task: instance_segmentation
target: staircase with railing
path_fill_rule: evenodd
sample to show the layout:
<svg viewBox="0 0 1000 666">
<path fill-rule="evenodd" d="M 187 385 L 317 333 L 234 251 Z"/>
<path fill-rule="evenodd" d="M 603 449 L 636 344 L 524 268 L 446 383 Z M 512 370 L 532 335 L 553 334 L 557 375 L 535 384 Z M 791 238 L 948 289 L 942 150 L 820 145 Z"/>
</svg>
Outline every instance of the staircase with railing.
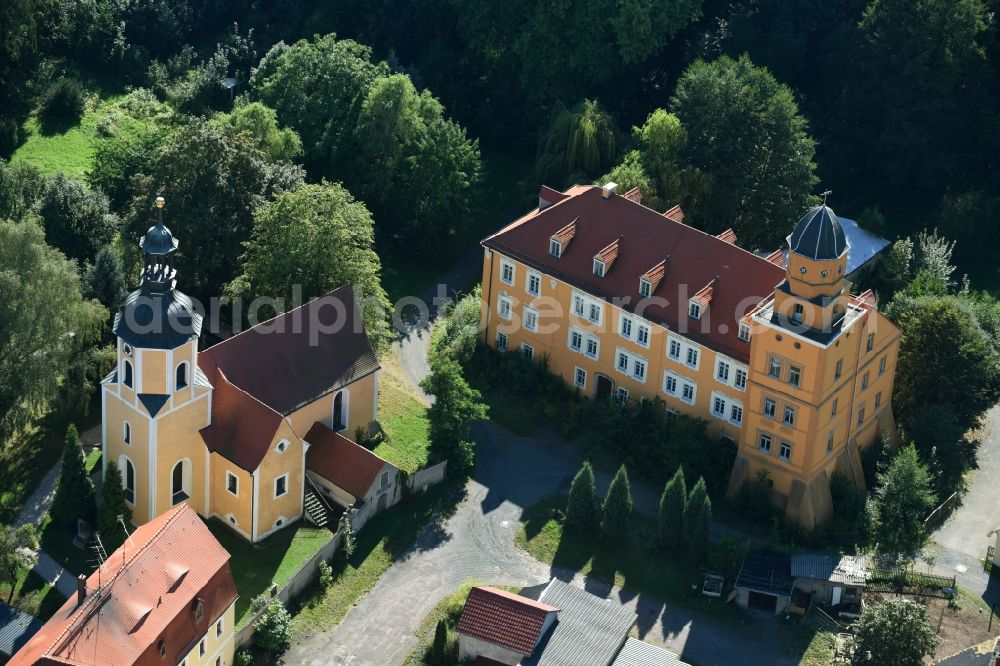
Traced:
<svg viewBox="0 0 1000 666">
<path fill-rule="evenodd" d="M 344 513 L 342 509 L 334 509 L 315 485 L 312 480 L 307 477 L 307 482 L 304 497 L 304 510 L 306 519 L 319 527 L 326 527 L 336 532 L 340 515 Z"/>
</svg>

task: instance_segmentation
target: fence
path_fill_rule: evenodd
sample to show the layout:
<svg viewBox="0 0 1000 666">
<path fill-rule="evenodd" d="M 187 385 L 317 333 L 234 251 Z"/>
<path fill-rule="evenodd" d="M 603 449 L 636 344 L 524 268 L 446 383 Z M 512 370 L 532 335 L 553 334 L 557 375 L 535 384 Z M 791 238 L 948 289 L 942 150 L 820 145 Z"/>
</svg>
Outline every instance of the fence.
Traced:
<svg viewBox="0 0 1000 666">
<path fill-rule="evenodd" d="M 888 569 L 884 568 L 871 568 L 869 572 L 868 591 L 930 597 L 951 598 L 954 594 L 956 589 L 956 578 L 916 572 L 901 568 Z"/>
<path fill-rule="evenodd" d="M 940 505 L 931 512 L 924 520 L 924 530 L 927 531 L 944 521 L 958 502 L 959 497 L 957 491 L 950 496 Z"/>
</svg>

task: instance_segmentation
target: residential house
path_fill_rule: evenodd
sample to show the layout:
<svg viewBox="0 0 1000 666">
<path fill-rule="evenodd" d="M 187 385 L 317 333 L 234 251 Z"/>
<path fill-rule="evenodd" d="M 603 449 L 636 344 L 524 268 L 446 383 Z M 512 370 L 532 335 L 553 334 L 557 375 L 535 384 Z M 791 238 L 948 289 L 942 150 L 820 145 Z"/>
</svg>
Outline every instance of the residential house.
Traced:
<svg viewBox="0 0 1000 666">
<path fill-rule="evenodd" d="M 230 557 L 191 507 L 183 503 L 138 527 L 121 548 L 111 554 L 89 578 L 80 577 L 78 590 L 9 662 L 10 666 L 44 666 L 56 664 L 138 666 L 169 664 L 184 666 L 229 666 L 233 663 L 236 590 L 229 564 Z"/>
<path fill-rule="evenodd" d="M 553 578 L 541 591 L 538 600 L 490 587 L 476 587 L 471 590 L 456 628 L 461 659 L 474 659 L 475 666 L 581 666 L 684 666 L 677 656 L 666 650 L 628 637 L 637 619 L 635 612 L 607 600 Z"/>
<path fill-rule="evenodd" d="M 900 332 L 878 312 L 871 291 L 854 297 L 843 277 L 850 247 L 837 216 L 825 205 L 808 212 L 792 229 L 787 260 L 780 250 L 762 258 L 737 246 L 732 229 L 714 236 L 683 224 L 683 212 L 677 205 L 661 214 L 642 205 L 638 189 L 620 195 L 612 182 L 603 187 L 579 185 L 561 193 L 542 186 L 537 207 L 483 241 L 484 341 L 500 350 L 548 360 L 549 368 L 586 397 L 628 403 L 659 398 L 669 414 L 683 413 L 708 420 L 710 432 L 739 443 L 739 454 L 731 476 L 731 495 L 763 471 L 773 486 L 773 500 L 791 518 L 809 528 L 832 515 L 829 476 L 842 471 L 863 489 L 859 450 L 893 427 L 890 402 Z"/>
<path fill-rule="evenodd" d="M 189 298 L 177 289 L 172 257 L 179 244 L 162 221 L 162 198 L 157 201 L 161 216 L 139 244 L 146 258 L 141 287 L 129 295 L 123 308 L 115 317 L 116 367 L 102 382 L 102 465 L 118 464 L 135 524 L 145 523 L 180 503 L 188 503 L 204 517 L 217 517 L 249 541 L 256 542 L 303 517 L 311 489 L 307 481 L 308 434 L 317 424 L 341 434 L 370 430 L 377 418 L 379 363 L 365 334 L 352 288 L 345 286 L 199 352 L 202 316 Z M 313 499 L 306 516 L 321 524 L 327 521 L 327 511 Z M 328 453 L 315 452 L 309 459 L 319 466 Z"/>
</svg>

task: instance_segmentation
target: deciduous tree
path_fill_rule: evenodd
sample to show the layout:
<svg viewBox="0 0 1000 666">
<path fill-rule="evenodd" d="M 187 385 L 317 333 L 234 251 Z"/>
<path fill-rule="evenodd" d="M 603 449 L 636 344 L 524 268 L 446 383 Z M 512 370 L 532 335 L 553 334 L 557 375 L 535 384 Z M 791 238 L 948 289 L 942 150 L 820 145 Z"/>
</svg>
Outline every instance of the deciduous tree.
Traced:
<svg viewBox="0 0 1000 666">
<path fill-rule="evenodd" d="M 570 183 L 592 179 L 610 167 L 617 155 L 618 145 L 618 130 L 611 116 L 602 109 L 596 100 L 585 100 L 568 110 L 561 102 L 553 107 L 549 127 L 540 139 L 535 164 L 535 178 L 538 183 L 561 189 Z"/>
<path fill-rule="evenodd" d="M 884 666 L 890 664 L 898 666 L 921 666 L 927 656 L 934 654 L 939 641 L 928 619 L 926 607 L 922 604 L 905 599 L 894 598 L 884 600 L 866 607 L 852 628 L 854 636 L 854 651 L 851 663 L 855 666 Z"/>
<path fill-rule="evenodd" d="M 8 585 L 9 589 L 7 603 L 11 603 L 18 578 L 23 570 L 32 568 L 37 561 L 38 544 L 35 532 L 35 526 L 29 523 L 16 527 L 5 525 L 0 525 L 0 581 Z"/>
<path fill-rule="evenodd" d="M 883 552 L 911 555 L 919 550 L 925 539 L 923 526 L 925 518 L 935 506 L 937 499 L 932 486 L 932 479 L 926 465 L 921 462 L 915 448 L 910 445 L 901 449 L 889 464 L 886 470 L 877 474 L 877 486 L 869 502 L 870 524 L 873 538 Z"/>
<path fill-rule="evenodd" d="M 430 425 L 430 462 L 448 461 L 449 469 L 460 473 L 469 470 L 474 462 L 474 445 L 471 428 L 473 422 L 487 418 L 487 409 L 479 392 L 468 385 L 457 362 L 449 358 L 439 358 L 433 363 L 431 374 L 421 382 L 421 388 L 434 397 L 434 402 L 428 410 Z"/>
<path fill-rule="evenodd" d="M 100 248 L 110 243 L 119 227 L 119 219 L 109 211 L 109 202 L 103 193 L 93 191 L 85 185 L 60 172 L 46 180 L 36 205 L 36 209 L 44 225 L 46 241 L 69 257 L 81 262 L 93 260 Z"/>
</svg>

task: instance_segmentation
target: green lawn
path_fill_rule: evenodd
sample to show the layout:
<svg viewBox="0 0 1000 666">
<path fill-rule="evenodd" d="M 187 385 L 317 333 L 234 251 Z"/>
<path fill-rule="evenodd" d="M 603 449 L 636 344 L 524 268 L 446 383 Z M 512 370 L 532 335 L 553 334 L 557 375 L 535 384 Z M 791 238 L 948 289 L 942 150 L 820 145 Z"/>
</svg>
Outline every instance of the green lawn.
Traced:
<svg viewBox="0 0 1000 666">
<path fill-rule="evenodd" d="M 207 522 L 208 527 L 221 544 L 231 555 L 230 564 L 239 596 L 236 607 L 237 626 L 242 626 L 248 617 L 249 606 L 253 598 L 264 592 L 274 583 L 280 587 L 287 583 L 305 562 L 332 539 L 333 535 L 328 529 L 314 527 L 303 520 L 272 535 L 259 544 L 250 544 L 222 523 L 214 519 Z"/>
<path fill-rule="evenodd" d="M 7 584 L 0 584 L 0 597 L 5 602 L 9 601 L 18 608 L 35 616 L 44 621 L 50 618 L 62 605 L 66 599 L 57 590 L 35 573 L 26 569 L 21 569 L 14 585 L 14 593 L 11 598 L 11 586 Z"/>
<path fill-rule="evenodd" d="M 324 590 L 319 589 L 293 612 L 293 640 L 299 640 L 316 632 L 330 629 L 338 625 L 360 598 L 375 586 L 378 580 L 400 555 L 412 545 L 418 535 L 433 518 L 442 519 L 454 505 L 457 496 L 455 484 L 445 481 L 423 494 L 411 497 L 368 522 L 358 536 L 354 553 L 347 562 L 337 556 L 334 561 L 334 583 Z"/>
<path fill-rule="evenodd" d="M 375 447 L 374 452 L 406 472 L 411 473 L 424 466 L 428 460 L 429 424 L 426 407 L 406 377 L 397 357 L 393 352 L 380 361 L 382 368 L 379 379 L 379 420 L 387 437 Z"/>
</svg>

